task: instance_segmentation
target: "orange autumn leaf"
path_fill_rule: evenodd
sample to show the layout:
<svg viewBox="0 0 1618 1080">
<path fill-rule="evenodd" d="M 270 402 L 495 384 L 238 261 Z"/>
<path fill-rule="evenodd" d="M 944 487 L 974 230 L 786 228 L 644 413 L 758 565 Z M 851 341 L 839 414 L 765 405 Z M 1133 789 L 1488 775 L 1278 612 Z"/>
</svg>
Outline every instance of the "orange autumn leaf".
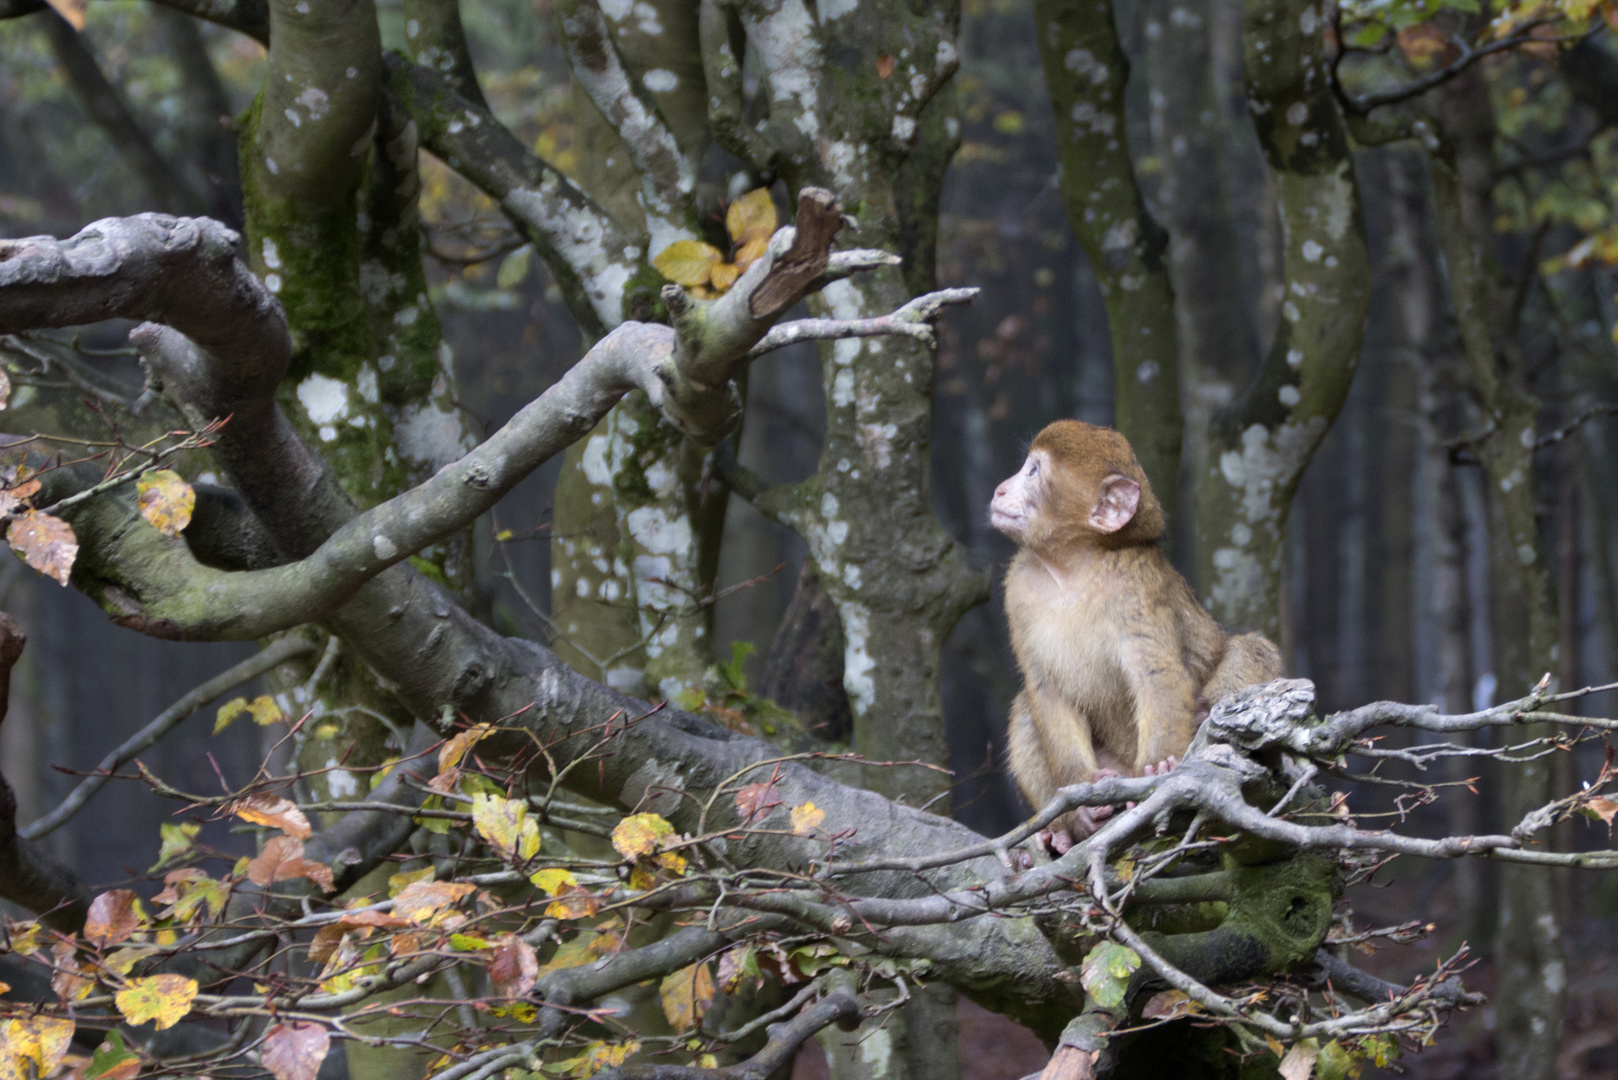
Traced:
<svg viewBox="0 0 1618 1080">
<path fill-rule="evenodd" d="M 458 765 L 469 751 L 480 741 L 495 730 L 494 725 L 485 723 L 476 725 L 463 731 L 446 741 L 440 749 L 438 759 L 438 771 L 442 773 Z"/>
<path fill-rule="evenodd" d="M 664 1014 L 675 1031 L 682 1031 L 694 1026 L 712 1004 L 715 996 L 715 985 L 708 963 L 703 961 L 682 969 L 666 977 L 660 985 L 659 996 Z"/>
<path fill-rule="evenodd" d="M 126 889 L 116 889 L 99 894 L 91 903 L 83 933 L 87 941 L 100 948 L 126 940 L 142 927 L 142 920 L 136 906 L 138 898 L 134 892 Z"/>
<path fill-rule="evenodd" d="M 74 532 L 64 520 L 30 509 L 11 521 L 7 531 L 7 542 L 13 550 L 23 557 L 28 566 L 66 586 L 77 555 L 79 546 Z"/>
<path fill-rule="evenodd" d="M 232 812 L 235 816 L 251 823 L 280 829 L 287 834 L 300 840 L 308 838 L 311 834 L 311 826 L 305 814 L 291 801 L 282 797 L 259 795 L 242 800 L 232 805 Z"/>
<path fill-rule="evenodd" d="M 130 1024 L 137 1025 L 153 1019 L 157 1030 L 163 1030 L 173 1026 L 188 1013 L 198 990 L 198 983 L 190 978 L 174 974 L 163 974 L 131 980 L 115 997 L 115 1003 L 119 1011 Z"/>
<path fill-rule="evenodd" d="M 41 484 L 36 478 L 9 486 L 0 491 L 0 514 L 11 514 L 22 509 L 27 501 L 40 490 Z"/>
<path fill-rule="evenodd" d="M 331 868 L 322 863 L 304 859 L 302 842 L 292 836 L 275 836 L 266 843 L 261 854 L 248 864 L 247 873 L 250 880 L 259 886 L 267 886 L 276 881 L 304 878 L 313 882 L 325 892 L 335 892 L 335 884 Z"/>
</svg>

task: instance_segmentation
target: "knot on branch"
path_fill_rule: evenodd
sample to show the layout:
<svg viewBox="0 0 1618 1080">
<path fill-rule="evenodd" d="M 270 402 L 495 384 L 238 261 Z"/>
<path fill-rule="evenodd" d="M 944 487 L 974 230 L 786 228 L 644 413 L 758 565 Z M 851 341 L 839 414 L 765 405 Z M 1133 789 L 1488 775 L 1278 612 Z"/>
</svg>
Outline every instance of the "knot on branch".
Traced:
<svg viewBox="0 0 1618 1080">
<path fill-rule="evenodd" d="M 1208 738 L 1250 751 L 1258 751 L 1274 745 L 1290 745 L 1297 740 L 1300 728 L 1307 727 L 1314 715 L 1316 699 L 1313 682 L 1305 679 L 1277 679 L 1265 684 L 1244 688 L 1224 698 L 1213 706 L 1205 726 Z"/>
</svg>

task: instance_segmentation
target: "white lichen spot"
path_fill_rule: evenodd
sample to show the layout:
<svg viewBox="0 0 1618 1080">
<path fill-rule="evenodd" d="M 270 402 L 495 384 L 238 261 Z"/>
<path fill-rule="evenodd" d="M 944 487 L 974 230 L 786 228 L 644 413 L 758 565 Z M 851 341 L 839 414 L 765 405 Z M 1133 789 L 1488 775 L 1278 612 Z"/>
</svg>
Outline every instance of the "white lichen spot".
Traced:
<svg viewBox="0 0 1618 1080">
<path fill-rule="evenodd" d="M 338 761 L 334 757 L 326 762 L 328 788 L 333 798 L 344 799 L 359 793 L 361 789 L 358 780 L 352 772 L 338 767 Z"/>
<path fill-rule="evenodd" d="M 295 99 L 308 110 L 312 121 L 320 121 L 330 108 L 330 98 L 326 92 L 314 86 L 309 86 Z"/>
<path fill-rule="evenodd" d="M 822 23 L 830 22 L 843 17 L 858 9 L 858 0 L 820 0 L 817 6 Z"/>
<path fill-rule="evenodd" d="M 272 294 L 278 294 L 281 290 L 283 282 L 279 274 L 274 273 L 270 273 L 264 279 L 266 287 Z"/>
<path fill-rule="evenodd" d="M 824 535 L 831 546 L 840 547 L 846 542 L 850 529 L 849 523 L 842 520 L 833 520 L 826 523 L 824 531 Z M 858 474 L 854 474 L 856 478 Z"/>
<path fill-rule="evenodd" d="M 355 385 L 362 399 L 371 404 L 377 404 L 379 400 L 379 389 L 377 372 L 367 363 L 362 365 L 356 374 Z"/>
<path fill-rule="evenodd" d="M 858 590 L 860 587 L 862 574 L 861 569 L 857 564 L 850 563 L 844 566 L 843 577 L 844 583 L 851 589 Z"/>
<path fill-rule="evenodd" d="M 1147 360 L 1138 366 L 1136 374 L 1137 380 L 1144 385 L 1150 385 L 1159 372 L 1159 365 L 1154 361 Z"/>
<path fill-rule="evenodd" d="M 407 21 L 405 26 L 407 38 L 413 39 L 420 35 L 420 25 L 417 19 L 412 18 Z"/>
<path fill-rule="evenodd" d="M 1293 301 L 1289 299 L 1282 306 L 1282 312 L 1287 321 L 1294 324 L 1300 321 L 1302 316 L 1299 309 Z"/>
<path fill-rule="evenodd" d="M 867 457 L 877 469 L 885 469 L 891 464 L 893 447 L 892 441 L 897 432 L 897 426 L 892 423 L 879 424 L 873 423 L 864 423 L 857 425 L 856 431 L 858 440 Z"/>
<path fill-rule="evenodd" d="M 1286 360 L 1289 365 L 1294 368 L 1300 367 L 1304 359 L 1304 352 L 1300 349 L 1295 347 L 1289 349 L 1286 355 Z"/>
<path fill-rule="evenodd" d="M 836 467 L 839 472 L 847 473 L 853 465 L 849 458 L 842 458 L 837 462 Z"/>
<path fill-rule="evenodd" d="M 407 459 L 434 471 L 462 457 L 475 443 L 465 427 L 461 414 L 446 402 L 436 401 L 423 404 L 411 404 L 403 408 L 394 427 L 395 443 Z"/>
<path fill-rule="evenodd" d="M 311 421 L 317 425 L 329 425 L 348 418 L 350 404 L 348 387 L 341 381 L 317 373 L 310 376 L 297 386 L 296 395 Z"/>
<path fill-rule="evenodd" d="M 679 84 L 679 79 L 677 75 L 665 69 L 658 68 L 647 71 L 642 80 L 647 89 L 655 93 L 667 93 L 677 88 Z"/>
<path fill-rule="evenodd" d="M 621 591 L 620 583 L 614 579 L 608 578 L 602 582 L 599 588 L 599 592 L 603 600 L 607 602 L 614 602 L 619 598 Z"/>
<path fill-rule="evenodd" d="M 1108 68 L 1091 51 L 1081 48 L 1075 48 L 1067 53 L 1064 59 L 1066 69 L 1081 78 L 1087 79 L 1093 85 L 1098 85 L 1105 81 L 1108 75 Z"/>
<path fill-rule="evenodd" d="M 374 554 L 379 560 L 393 560 L 399 553 L 397 548 L 387 536 L 380 533 L 373 537 L 372 545 Z"/>
<path fill-rule="evenodd" d="M 637 20 L 637 27 L 640 32 L 648 36 L 658 36 L 664 33 L 658 10 L 649 3 L 642 1 L 634 5 L 634 13 Z"/>
<path fill-rule="evenodd" d="M 632 694 L 639 693 L 644 676 L 642 669 L 627 667 L 610 668 L 606 673 L 606 681 L 608 685 L 619 692 Z"/>
<path fill-rule="evenodd" d="M 282 263 L 279 256 L 277 244 L 273 238 L 265 236 L 262 241 L 262 256 L 265 266 L 272 270 L 281 268 Z"/>
<path fill-rule="evenodd" d="M 550 576 L 551 586 L 553 590 L 559 590 L 562 584 L 562 573 L 560 569 L 552 569 Z"/>
<path fill-rule="evenodd" d="M 1324 253 L 1324 248 L 1314 240 L 1310 239 L 1305 241 L 1301 246 L 1301 254 L 1305 261 L 1312 263 L 1319 261 Z"/>
<path fill-rule="evenodd" d="M 284 114 L 295 128 L 301 127 L 302 120 L 300 116 L 296 111 L 289 107 L 284 110 Z"/>
<path fill-rule="evenodd" d="M 846 367 L 838 371 L 833 381 L 832 392 L 833 403 L 837 408 L 846 407 L 853 403 L 855 397 L 853 372 Z"/>
<path fill-rule="evenodd" d="M 1294 126 L 1301 126 L 1308 120 L 1309 108 L 1306 102 L 1299 101 L 1294 103 L 1286 110 L 1285 117 L 1288 123 Z"/>
<path fill-rule="evenodd" d="M 1517 554 L 1522 565 L 1527 566 L 1532 564 L 1536 561 L 1537 553 L 1534 546 L 1528 542 L 1517 546 Z"/>
<path fill-rule="evenodd" d="M 862 717 L 874 704 L 875 686 L 872 675 L 875 665 L 868 651 L 869 627 L 869 615 L 866 609 L 856 603 L 839 606 L 845 633 L 845 658 L 844 687 L 856 717 Z"/>
<path fill-rule="evenodd" d="M 1533 449 L 1536 439 L 1535 430 L 1531 427 L 1527 427 L 1521 432 L 1520 439 L 1521 445 L 1526 449 Z"/>
<path fill-rule="evenodd" d="M 689 518 L 678 513 L 672 517 L 663 507 L 654 505 L 637 508 L 630 512 L 625 519 L 630 536 L 646 552 L 675 555 L 688 553 L 692 549 L 694 542 Z"/>
<path fill-rule="evenodd" d="M 272 175 L 278 175 L 279 170 L 277 162 L 272 157 L 266 156 L 265 160 L 266 170 Z"/>
<path fill-rule="evenodd" d="M 916 122 L 913 117 L 902 115 L 895 115 L 892 124 L 892 135 L 895 140 L 908 144 L 915 134 Z"/>
<path fill-rule="evenodd" d="M 1252 541 L 1252 528 L 1245 523 L 1239 522 L 1232 527 L 1230 534 L 1232 542 L 1239 547 L 1246 547 Z"/>
<path fill-rule="evenodd" d="M 820 504 L 820 512 L 823 519 L 830 520 L 836 516 L 840 508 L 840 503 L 837 497 L 832 492 L 824 492 Z"/>
<path fill-rule="evenodd" d="M 1282 405 L 1290 408 L 1298 404 L 1301 399 L 1301 391 L 1296 385 L 1288 384 L 1282 386 L 1278 392 L 1278 398 Z"/>
<path fill-rule="evenodd" d="M 591 590 L 589 581 L 585 578 L 581 577 L 575 581 L 575 593 L 580 598 L 588 598 Z"/>
<path fill-rule="evenodd" d="M 421 311 L 414 305 L 407 305 L 395 313 L 393 320 L 396 325 L 403 327 L 413 325 L 418 319 Z"/>
</svg>

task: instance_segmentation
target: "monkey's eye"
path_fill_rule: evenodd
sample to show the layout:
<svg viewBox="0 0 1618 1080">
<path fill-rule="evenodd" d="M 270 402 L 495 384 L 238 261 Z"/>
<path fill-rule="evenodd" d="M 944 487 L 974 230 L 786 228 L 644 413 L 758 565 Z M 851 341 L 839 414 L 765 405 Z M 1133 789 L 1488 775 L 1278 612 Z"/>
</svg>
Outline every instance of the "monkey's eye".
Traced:
<svg viewBox="0 0 1618 1080">
<path fill-rule="evenodd" d="M 1028 464 L 1028 475 L 1033 476 L 1037 475 L 1039 470 L 1039 463 L 1037 459 L 1030 458 Z"/>
</svg>

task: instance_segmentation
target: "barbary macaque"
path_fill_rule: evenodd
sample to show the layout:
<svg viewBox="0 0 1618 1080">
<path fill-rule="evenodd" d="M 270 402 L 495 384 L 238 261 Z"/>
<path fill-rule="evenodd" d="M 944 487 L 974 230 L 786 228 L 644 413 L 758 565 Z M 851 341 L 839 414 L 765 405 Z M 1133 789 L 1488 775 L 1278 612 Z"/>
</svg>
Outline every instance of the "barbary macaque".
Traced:
<svg viewBox="0 0 1618 1080">
<path fill-rule="evenodd" d="M 999 485 L 990 504 L 991 524 L 1020 545 L 1005 578 L 1005 605 L 1024 688 L 1012 704 L 1009 731 L 1009 767 L 1027 801 L 1037 810 L 1062 787 L 1111 775 L 1147 775 L 1173 768 L 1211 704 L 1238 689 L 1282 676 L 1281 656 L 1275 645 L 1260 633 L 1231 636 L 1209 615 L 1157 545 L 1165 527 L 1163 511 L 1125 436 L 1113 429 L 1070 420 L 1050 424 L 1034 439 L 1022 469 Z M 1052 822 L 1046 842 L 1059 854 L 1096 829 L 1111 807 L 1073 810 Z"/>
</svg>

